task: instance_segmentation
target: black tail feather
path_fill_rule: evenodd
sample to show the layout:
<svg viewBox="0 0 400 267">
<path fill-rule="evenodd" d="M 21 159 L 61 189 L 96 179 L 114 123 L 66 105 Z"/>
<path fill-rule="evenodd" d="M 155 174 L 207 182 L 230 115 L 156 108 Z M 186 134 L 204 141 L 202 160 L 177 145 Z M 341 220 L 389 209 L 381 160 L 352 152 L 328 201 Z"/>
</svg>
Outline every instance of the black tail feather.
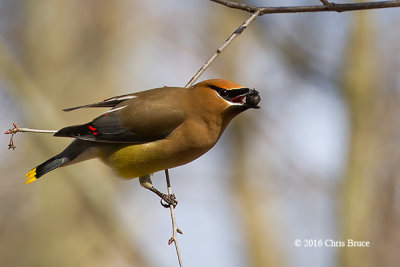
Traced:
<svg viewBox="0 0 400 267">
<path fill-rule="evenodd" d="M 72 161 L 88 148 L 91 146 L 91 142 L 83 141 L 76 138 L 64 151 L 39 165 L 27 173 L 27 184 L 39 178 L 45 174 Z"/>
<path fill-rule="evenodd" d="M 39 178 L 45 174 L 61 166 L 70 161 L 67 157 L 60 157 L 60 155 L 58 155 L 54 157 L 37 166 L 36 169 L 36 178 Z"/>
</svg>

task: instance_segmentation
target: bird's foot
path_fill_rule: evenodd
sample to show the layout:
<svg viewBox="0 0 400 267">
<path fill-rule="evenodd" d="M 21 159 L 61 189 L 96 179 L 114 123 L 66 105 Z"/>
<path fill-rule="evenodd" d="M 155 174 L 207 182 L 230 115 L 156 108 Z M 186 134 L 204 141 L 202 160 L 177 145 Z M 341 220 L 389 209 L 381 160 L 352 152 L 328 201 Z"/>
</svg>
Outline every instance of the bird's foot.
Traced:
<svg viewBox="0 0 400 267">
<path fill-rule="evenodd" d="M 176 199 L 175 194 L 164 194 L 160 195 L 161 198 L 160 203 L 163 207 L 168 208 L 170 208 L 171 204 L 172 205 L 174 209 L 178 203 L 178 201 Z"/>
<path fill-rule="evenodd" d="M 160 202 L 162 206 L 166 208 L 170 208 L 171 204 L 172 205 L 174 209 L 178 203 L 174 194 L 165 194 L 161 192 L 152 186 L 153 187 L 147 188 L 150 190 L 160 197 L 161 198 Z"/>
</svg>

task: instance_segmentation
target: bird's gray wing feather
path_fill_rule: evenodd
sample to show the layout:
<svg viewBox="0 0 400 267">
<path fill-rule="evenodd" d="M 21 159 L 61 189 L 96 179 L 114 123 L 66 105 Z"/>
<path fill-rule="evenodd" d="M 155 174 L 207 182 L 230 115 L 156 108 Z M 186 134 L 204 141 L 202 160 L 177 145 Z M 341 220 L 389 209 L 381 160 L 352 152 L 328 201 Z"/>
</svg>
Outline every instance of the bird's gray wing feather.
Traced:
<svg viewBox="0 0 400 267">
<path fill-rule="evenodd" d="M 75 138 L 97 142 L 114 143 L 145 143 L 165 138 L 180 125 L 184 122 L 186 116 L 180 105 L 179 99 L 162 91 L 158 92 L 153 90 L 152 94 L 139 94 L 137 97 L 121 102 L 112 109 L 86 124 L 66 127 L 58 131 L 55 136 L 73 137 Z"/>
</svg>

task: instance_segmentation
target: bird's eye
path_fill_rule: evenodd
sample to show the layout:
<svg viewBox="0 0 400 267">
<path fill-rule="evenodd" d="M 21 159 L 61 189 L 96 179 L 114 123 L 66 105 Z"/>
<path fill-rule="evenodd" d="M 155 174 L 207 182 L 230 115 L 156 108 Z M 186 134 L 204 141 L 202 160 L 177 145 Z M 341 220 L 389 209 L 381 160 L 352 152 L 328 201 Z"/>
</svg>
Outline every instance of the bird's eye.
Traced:
<svg viewBox="0 0 400 267">
<path fill-rule="evenodd" d="M 218 90 L 220 91 L 218 92 L 221 97 L 225 97 L 228 96 L 228 91 L 225 89 L 220 89 L 222 90 Z"/>
</svg>

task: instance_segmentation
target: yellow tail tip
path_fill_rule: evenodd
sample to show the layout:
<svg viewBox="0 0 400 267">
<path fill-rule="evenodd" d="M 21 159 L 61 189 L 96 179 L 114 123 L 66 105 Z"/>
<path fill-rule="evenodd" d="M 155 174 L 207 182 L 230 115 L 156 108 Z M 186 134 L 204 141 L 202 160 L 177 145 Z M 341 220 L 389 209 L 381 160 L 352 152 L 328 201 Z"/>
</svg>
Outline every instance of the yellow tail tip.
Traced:
<svg viewBox="0 0 400 267">
<path fill-rule="evenodd" d="M 36 168 L 33 169 L 26 174 L 26 179 L 25 183 L 27 184 L 31 183 L 36 180 L 37 180 L 36 173 Z"/>
</svg>

